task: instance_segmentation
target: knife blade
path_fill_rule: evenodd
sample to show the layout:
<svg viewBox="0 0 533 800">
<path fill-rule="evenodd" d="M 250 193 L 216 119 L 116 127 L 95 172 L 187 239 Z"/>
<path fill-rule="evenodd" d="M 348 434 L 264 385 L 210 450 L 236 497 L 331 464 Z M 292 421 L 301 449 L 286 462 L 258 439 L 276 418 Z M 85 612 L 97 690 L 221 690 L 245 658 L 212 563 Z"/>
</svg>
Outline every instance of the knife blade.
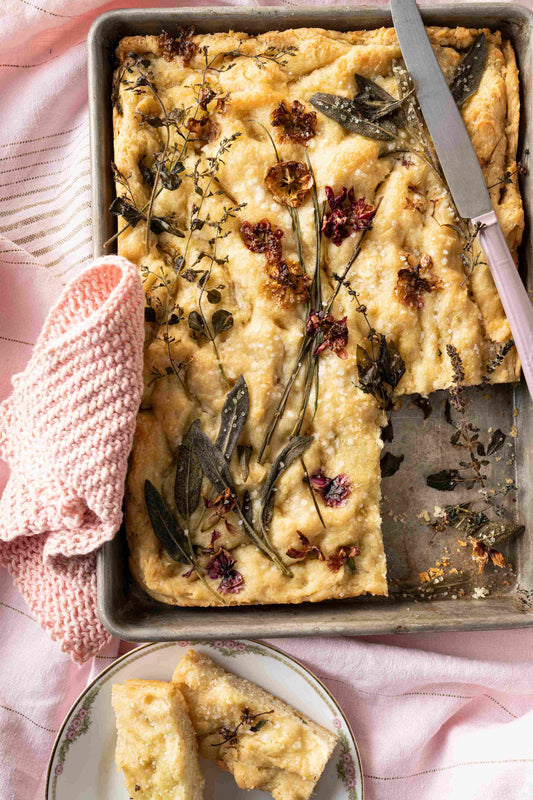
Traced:
<svg viewBox="0 0 533 800">
<path fill-rule="evenodd" d="M 392 18 L 406 67 L 411 76 L 423 115 L 437 152 L 448 185 L 458 211 L 462 217 L 470 219 L 492 211 L 490 197 L 478 159 L 459 111 L 425 30 L 424 24 L 415 0 L 391 0 Z"/>
<path fill-rule="evenodd" d="M 392 17 L 406 67 L 412 78 L 418 100 L 450 191 L 460 216 L 471 220 L 478 228 L 479 241 L 484 252 L 512 333 L 530 395 L 533 399 L 533 306 L 517 269 L 495 212 L 492 207 L 488 190 L 474 148 L 428 37 L 415 0 L 391 0 Z"/>
</svg>

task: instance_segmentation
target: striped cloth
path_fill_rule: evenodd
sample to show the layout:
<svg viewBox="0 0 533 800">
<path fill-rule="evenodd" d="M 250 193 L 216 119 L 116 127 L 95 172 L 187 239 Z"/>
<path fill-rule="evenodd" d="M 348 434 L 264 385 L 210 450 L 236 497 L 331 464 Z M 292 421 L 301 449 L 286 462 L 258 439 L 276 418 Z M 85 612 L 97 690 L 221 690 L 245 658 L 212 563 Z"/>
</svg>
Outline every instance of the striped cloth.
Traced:
<svg viewBox="0 0 533 800">
<path fill-rule="evenodd" d="M 530 800 L 533 796 L 533 631 L 383 637 L 363 640 L 286 640 L 278 644 L 308 664 L 339 699 L 350 720 L 360 746 L 365 774 L 366 800 Z M 48 310 L 66 282 L 92 258 L 86 64 L 86 36 L 92 20 L 102 11 L 125 5 L 123 1 L 105 3 L 100 0 L 2 0 L 0 7 L 0 94 L 2 101 L 0 140 L 0 401 L 10 393 L 10 376 L 24 368 Z M 89 663 L 77 667 L 39 627 L 4 570 L 0 570 L 0 800 L 43 800 L 47 759 L 62 719 L 79 692 L 125 645 L 116 641 Z M 128 0 L 129 7 L 176 7 L 171 0 Z M 275 0 L 252 3 L 238 0 L 239 5 L 271 5 Z M 7 475 L 0 462 L 0 492 Z M 344 5 L 345 0 L 328 0 L 329 5 Z M 282 0 L 288 7 L 299 5 L 292 0 Z"/>
</svg>

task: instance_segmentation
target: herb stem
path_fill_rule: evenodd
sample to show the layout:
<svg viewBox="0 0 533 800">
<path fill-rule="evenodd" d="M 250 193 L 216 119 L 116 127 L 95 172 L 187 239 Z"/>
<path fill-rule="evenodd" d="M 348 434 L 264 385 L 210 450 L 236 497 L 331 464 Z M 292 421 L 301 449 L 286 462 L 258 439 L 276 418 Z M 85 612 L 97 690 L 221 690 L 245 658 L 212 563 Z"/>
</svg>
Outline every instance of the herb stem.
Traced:
<svg viewBox="0 0 533 800">
<path fill-rule="evenodd" d="M 336 299 L 343 283 L 346 279 L 349 273 L 361 250 L 363 241 L 367 231 L 363 230 L 361 235 L 343 272 L 338 281 L 335 288 L 326 305 L 325 313 L 327 314 L 331 313 L 332 306 Z"/>
<path fill-rule="evenodd" d="M 310 346 L 311 341 L 307 334 L 303 339 L 295 364 L 275 413 L 269 425 L 261 446 L 258 457 L 258 463 L 261 463 L 265 452 L 270 443 L 277 426 L 285 410 L 286 405 L 295 381 L 298 376 L 302 366 L 304 358 Z"/>
<path fill-rule="evenodd" d="M 315 509 L 318 516 L 321 524 L 324 529 L 326 526 L 318 504 L 315 493 L 311 483 L 309 473 L 305 462 L 303 456 L 301 456 L 300 460 L 303 469 L 305 481 L 308 487 Z"/>
</svg>

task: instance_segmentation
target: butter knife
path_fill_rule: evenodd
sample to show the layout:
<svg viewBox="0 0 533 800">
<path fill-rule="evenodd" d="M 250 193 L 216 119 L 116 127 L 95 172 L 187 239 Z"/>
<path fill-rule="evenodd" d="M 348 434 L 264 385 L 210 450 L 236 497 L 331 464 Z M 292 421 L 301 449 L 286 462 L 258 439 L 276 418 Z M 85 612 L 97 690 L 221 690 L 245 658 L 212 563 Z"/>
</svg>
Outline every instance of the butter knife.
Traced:
<svg viewBox="0 0 533 800">
<path fill-rule="evenodd" d="M 530 394 L 533 398 L 533 306 L 515 265 L 492 205 L 486 183 L 474 149 L 459 111 L 426 33 L 422 18 L 415 0 L 391 0 L 392 18 L 406 67 L 412 79 L 421 109 L 457 210 L 461 216 L 481 225 L 478 235 L 510 326 Z"/>
</svg>

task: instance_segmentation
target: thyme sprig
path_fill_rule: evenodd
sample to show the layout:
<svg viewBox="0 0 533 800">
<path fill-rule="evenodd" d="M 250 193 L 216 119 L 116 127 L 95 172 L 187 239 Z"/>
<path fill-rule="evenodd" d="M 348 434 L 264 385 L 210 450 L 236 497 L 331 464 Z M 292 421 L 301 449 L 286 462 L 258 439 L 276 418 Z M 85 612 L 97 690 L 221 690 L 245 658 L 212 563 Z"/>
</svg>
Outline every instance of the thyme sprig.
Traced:
<svg viewBox="0 0 533 800">
<path fill-rule="evenodd" d="M 275 712 L 273 710 L 251 714 L 249 707 L 243 708 L 239 722 L 233 730 L 225 726 L 221 727 L 218 732 L 222 739 L 219 741 L 210 743 L 212 747 L 219 747 L 228 744 L 233 747 L 237 744 L 239 734 L 244 732 L 244 728 L 248 726 L 247 733 L 257 733 L 268 721 L 262 718 Z"/>
</svg>

